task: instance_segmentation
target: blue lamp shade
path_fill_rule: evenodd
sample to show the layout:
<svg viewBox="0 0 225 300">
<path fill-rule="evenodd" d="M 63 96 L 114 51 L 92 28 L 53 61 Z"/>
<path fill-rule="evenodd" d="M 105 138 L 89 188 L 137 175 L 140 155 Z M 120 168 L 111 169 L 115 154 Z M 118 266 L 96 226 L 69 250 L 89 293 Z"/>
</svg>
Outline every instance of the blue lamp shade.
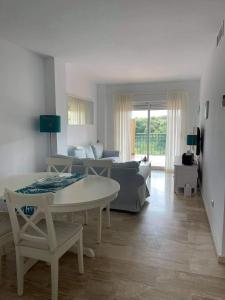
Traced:
<svg viewBox="0 0 225 300">
<path fill-rule="evenodd" d="M 40 132 L 44 132 L 55 133 L 61 132 L 61 122 L 60 116 L 56 115 L 40 115 Z"/>
<path fill-rule="evenodd" d="M 197 145 L 197 136 L 195 135 L 187 135 L 187 145 L 188 145 L 192 146 Z"/>
</svg>

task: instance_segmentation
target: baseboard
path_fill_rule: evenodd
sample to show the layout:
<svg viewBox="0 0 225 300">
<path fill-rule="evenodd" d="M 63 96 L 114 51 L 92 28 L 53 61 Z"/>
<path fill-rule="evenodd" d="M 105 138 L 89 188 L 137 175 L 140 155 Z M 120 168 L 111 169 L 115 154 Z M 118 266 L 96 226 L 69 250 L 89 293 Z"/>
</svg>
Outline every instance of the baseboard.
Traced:
<svg viewBox="0 0 225 300">
<path fill-rule="evenodd" d="M 225 264 L 225 256 L 218 256 L 218 262 L 221 264 Z"/>
<path fill-rule="evenodd" d="M 210 231 L 211 235 L 214 248 L 214 250 L 217 256 L 217 259 L 218 263 L 223 264 L 225 264 L 225 256 L 222 256 L 218 255 L 218 253 L 215 241 L 213 234 L 212 227 L 211 228 L 211 223 L 209 222 L 208 211 L 206 207 L 205 202 L 204 200 L 202 191 L 201 186 L 199 188 L 203 203 L 204 207 L 207 217 L 210 229 Z"/>
</svg>

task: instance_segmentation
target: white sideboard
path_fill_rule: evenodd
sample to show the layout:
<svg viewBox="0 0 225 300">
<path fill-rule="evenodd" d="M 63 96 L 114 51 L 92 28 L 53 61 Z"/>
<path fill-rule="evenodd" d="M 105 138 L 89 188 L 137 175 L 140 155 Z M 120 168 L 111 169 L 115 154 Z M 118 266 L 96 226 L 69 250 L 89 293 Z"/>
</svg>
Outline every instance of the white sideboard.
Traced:
<svg viewBox="0 0 225 300">
<path fill-rule="evenodd" d="M 192 165 L 183 165 L 182 162 L 181 158 L 177 158 L 175 161 L 174 168 L 174 191 L 175 193 L 179 193 L 184 192 L 185 187 L 188 183 L 192 189 L 192 193 L 195 194 L 197 191 L 198 168 L 197 163 L 195 163 Z"/>
</svg>

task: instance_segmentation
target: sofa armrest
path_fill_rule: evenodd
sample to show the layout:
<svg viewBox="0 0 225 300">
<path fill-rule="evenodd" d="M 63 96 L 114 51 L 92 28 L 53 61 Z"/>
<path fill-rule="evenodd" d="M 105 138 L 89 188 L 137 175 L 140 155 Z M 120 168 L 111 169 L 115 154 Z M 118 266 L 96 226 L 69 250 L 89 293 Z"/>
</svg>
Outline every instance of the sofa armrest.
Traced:
<svg viewBox="0 0 225 300">
<path fill-rule="evenodd" d="M 139 174 L 135 168 L 112 168 L 111 172 L 111 176 L 112 178 L 120 183 L 122 189 L 125 185 L 126 186 L 138 187 L 144 184 L 145 182 L 145 181 L 142 175 Z"/>
<path fill-rule="evenodd" d="M 119 157 L 119 151 L 115 150 L 104 150 L 103 153 L 102 157 L 104 158 L 111 157 Z"/>
</svg>

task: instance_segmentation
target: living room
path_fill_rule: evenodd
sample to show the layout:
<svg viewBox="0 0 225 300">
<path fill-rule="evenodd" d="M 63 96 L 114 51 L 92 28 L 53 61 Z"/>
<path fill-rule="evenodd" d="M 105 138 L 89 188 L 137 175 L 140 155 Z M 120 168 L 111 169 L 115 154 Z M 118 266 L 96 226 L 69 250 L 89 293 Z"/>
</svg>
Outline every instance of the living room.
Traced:
<svg viewBox="0 0 225 300">
<path fill-rule="evenodd" d="M 69 209 L 71 202 L 63 213 L 63 218 L 67 220 L 66 214 L 71 213 L 69 220 L 70 225 L 77 223 L 83 228 L 84 244 L 83 270 L 81 255 L 78 248 L 78 264 L 71 252 L 67 252 L 59 262 L 59 280 L 51 281 L 49 262 L 32 263 L 21 276 L 14 249 L 15 241 L 11 232 L 7 237 L 12 239 L 5 246 L 0 232 L 1 268 L 0 299 L 50 299 L 52 285 L 52 299 L 206 299 L 214 300 L 225 299 L 225 191 L 224 187 L 225 173 L 224 151 L 225 147 L 224 111 L 225 103 L 225 45 L 224 30 L 225 0 L 178 1 L 174 0 L 108 1 L 99 0 L 85 1 L 62 1 L 58 0 L 32 1 L 0 0 L 0 135 L 1 139 L 0 148 L 0 189 L 2 198 L 10 178 L 16 178 L 13 184 L 21 188 L 22 176 L 26 174 L 29 184 L 33 174 L 46 173 L 48 157 L 72 159 L 72 173 L 80 174 L 84 169 L 80 162 L 96 158 L 102 166 L 113 157 L 110 176 L 111 182 L 105 177 L 94 187 L 86 186 L 90 196 L 114 189 L 113 202 L 102 205 L 99 212 L 90 205 L 76 212 Z M 180 156 L 189 149 L 196 154 L 195 143 L 187 144 L 187 136 L 196 136 L 196 128 L 200 129 L 200 153 L 196 157 L 198 164 L 198 192 L 185 197 L 184 190 L 179 194 L 174 193 L 174 170 L 175 156 Z M 40 132 L 40 116 L 60 116 L 60 133 Z M 86 195 L 81 187 L 88 177 L 72 184 L 79 195 Z M 153 124 L 162 120 L 158 112 L 162 112 L 166 123 L 161 131 Z M 74 116 L 83 113 L 85 108 L 88 112 L 85 118 Z M 163 136 L 163 140 L 154 142 L 153 137 Z M 57 270 L 55 264 L 52 269 L 52 279 Z M 94 150 L 88 159 L 85 151 Z M 62 201 L 56 192 L 56 201 Z M 182 103 L 175 107 L 169 103 Z M 5 227 L 0 217 L 1 229 Z M 23 276 L 25 286 L 21 289 Z M 138 132 L 139 125 L 144 127 Z"/>
</svg>

